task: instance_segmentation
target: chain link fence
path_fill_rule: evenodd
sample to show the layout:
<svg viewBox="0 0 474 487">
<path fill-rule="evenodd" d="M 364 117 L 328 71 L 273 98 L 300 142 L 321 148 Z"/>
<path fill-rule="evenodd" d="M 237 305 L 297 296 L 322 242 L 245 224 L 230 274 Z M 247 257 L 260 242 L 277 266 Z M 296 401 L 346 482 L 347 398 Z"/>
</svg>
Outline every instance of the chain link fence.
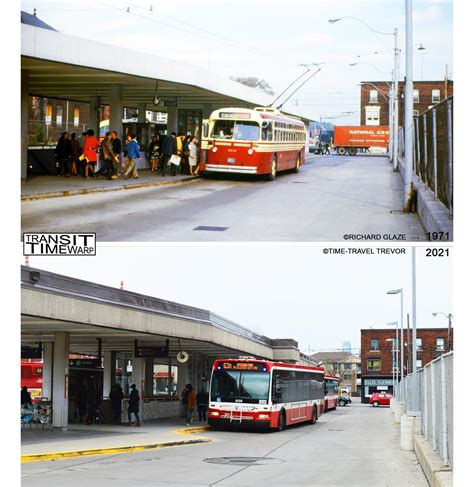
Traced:
<svg viewBox="0 0 474 487">
<path fill-rule="evenodd" d="M 453 95 L 442 101 L 428 110 L 414 117 L 413 122 L 413 144 L 414 148 L 413 171 L 426 186 L 433 191 L 435 199 L 440 200 L 448 209 L 451 217 L 453 213 Z M 399 131 L 399 155 L 403 160 L 405 155 L 404 132 L 402 127 Z"/>
<path fill-rule="evenodd" d="M 406 411 L 421 411 L 421 426 L 423 435 L 446 464 L 453 470 L 453 351 L 434 360 L 422 368 L 406 377 Z M 413 395 L 414 381 L 416 381 L 416 393 Z"/>
</svg>

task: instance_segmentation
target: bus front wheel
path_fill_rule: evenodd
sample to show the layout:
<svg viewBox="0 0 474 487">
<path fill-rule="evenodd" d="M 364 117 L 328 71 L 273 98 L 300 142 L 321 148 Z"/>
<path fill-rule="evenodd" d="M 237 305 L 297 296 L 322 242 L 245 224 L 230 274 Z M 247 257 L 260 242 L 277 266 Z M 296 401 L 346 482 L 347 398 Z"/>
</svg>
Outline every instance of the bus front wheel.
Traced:
<svg viewBox="0 0 474 487">
<path fill-rule="evenodd" d="M 311 420 L 311 424 L 315 424 L 316 423 L 318 418 L 318 414 L 316 406 L 314 406 L 313 409 Z"/>
<path fill-rule="evenodd" d="M 279 416 L 278 427 L 278 431 L 284 431 L 286 428 L 286 416 L 284 410 L 281 410 Z"/>
<path fill-rule="evenodd" d="M 273 156 L 271 164 L 271 172 L 267 175 L 267 179 L 268 181 L 272 181 L 276 178 L 277 172 L 277 160 L 276 156 Z"/>
</svg>

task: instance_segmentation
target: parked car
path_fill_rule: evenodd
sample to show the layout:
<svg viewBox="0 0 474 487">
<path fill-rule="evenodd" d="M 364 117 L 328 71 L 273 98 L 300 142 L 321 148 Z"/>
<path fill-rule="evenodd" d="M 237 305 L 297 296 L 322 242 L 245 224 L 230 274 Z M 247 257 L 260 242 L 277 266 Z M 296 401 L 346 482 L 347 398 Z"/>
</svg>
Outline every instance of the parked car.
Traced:
<svg viewBox="0 0 474 487">
<path fill-rule="evenodd" d="M 393 396 L 391 394 L 383 392 L 384 393 L 373 393 L 371 397 L 370 398 L 369 402 L 372 406 L 377 407 L 380 405 L 390 405 L 390 401 Z"/>
<path fill-rule="evenodd" d="M 346 395 L 340 395 L 338 399 L 338 402 L 339 406 L 346 406 L 346 405 L 351 403 L 352 402 L 350 396 Z"/>
</svg>

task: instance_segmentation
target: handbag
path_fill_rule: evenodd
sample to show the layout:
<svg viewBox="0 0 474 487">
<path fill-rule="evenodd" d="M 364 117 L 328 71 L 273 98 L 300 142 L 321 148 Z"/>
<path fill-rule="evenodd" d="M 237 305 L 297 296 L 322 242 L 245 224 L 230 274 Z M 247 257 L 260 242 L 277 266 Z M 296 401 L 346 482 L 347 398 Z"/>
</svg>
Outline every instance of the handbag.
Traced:
<svg viewBox="0 0 474 487">
<path fill-rule="evenodd" d="M 179 166 L 181 159 L 180 157 L 176 155 L 172 155 L 170 159 L 170 162 L 175 165 L 178 166 Z"/>
</svg>

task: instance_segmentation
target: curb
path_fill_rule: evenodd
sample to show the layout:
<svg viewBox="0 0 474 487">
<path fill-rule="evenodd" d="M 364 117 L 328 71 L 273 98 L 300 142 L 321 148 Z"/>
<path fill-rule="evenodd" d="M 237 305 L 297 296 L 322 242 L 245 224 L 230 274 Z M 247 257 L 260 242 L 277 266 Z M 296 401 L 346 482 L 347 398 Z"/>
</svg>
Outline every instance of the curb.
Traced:
<svg viewBox="0 0 474 487">
<path fill-rule="evenodd" d="M 127 446 L 107 448 L 60 452 L 43 453 L 39 454 L 21 455 L 21 463 L 26 463 L 44 461 L 58 460 L 72 458 L 114 454 L 129 453 L 147 450 L 153 450 L 176 447 L 189 445 L 209 443 L 213 441 L 208 438 L 199 438 L 201 439 L 182 440 L 156 443 L 141 445 Z"/>
<path fill-rule="evenodd" d="M 186 183 L 200 179 L 197 177 L 190 177 L 192 176 L 173 181 L 161 181 L 130 184 L 126 184 L 119 187 L 111 188 L 95 188 L 61 191 L 28 195 L 21 195 L 21 201 L 28 201 L 54 198 L 72 196 L 87 194 L 99 193 L 143 188 L 156 186 L 177 185 Z"/>
<path fill-rule="evenodd" d="M 430 487 L 452 487 L 453 483 L 453 474 L 433 449 L 432 449 L 431 444 L 419 435 L 414 435 L 414 447 L 417 458 L 421 466 Z"/>
</svg>

